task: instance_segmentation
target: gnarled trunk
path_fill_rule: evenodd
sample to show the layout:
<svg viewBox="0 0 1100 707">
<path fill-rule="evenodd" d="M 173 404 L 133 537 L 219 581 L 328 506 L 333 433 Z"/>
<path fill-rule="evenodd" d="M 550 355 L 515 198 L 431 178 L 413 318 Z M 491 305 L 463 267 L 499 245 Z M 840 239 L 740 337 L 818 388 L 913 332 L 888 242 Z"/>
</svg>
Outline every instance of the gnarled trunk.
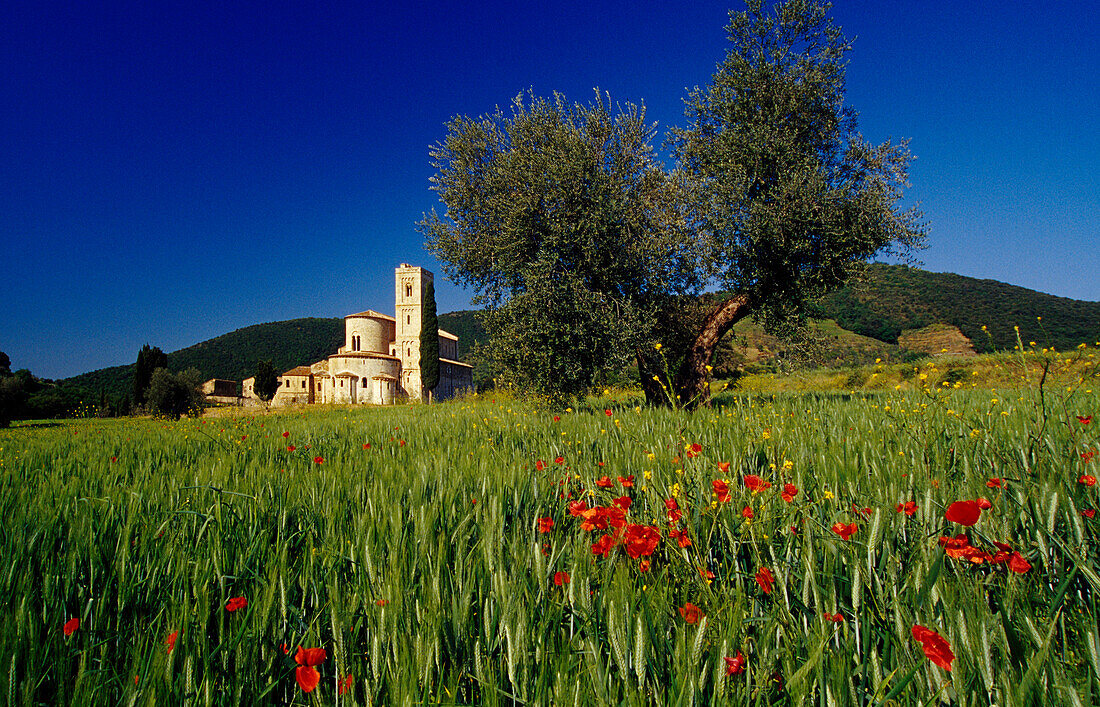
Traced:
<svg viewBox="0 0 1100 707">
<path fill-rule="evenodd" d="M 680 396 L 680 402 L 685 408 L 693 409 L 698 406 L 710 406 L 709 376 L 705 367 L 710 363 L 717 345 L 723 336 L 740 320 L 752 311 L 752 302 L 747 295 L 741 294 L 724 301 L 715 307 L 707 316 L 686 355 L 674 381 L 676 393 Z"/>
<path fill-rule="evenodd" d="M 667 406 L 669 402 L 668 397 L 661 384 L 658 380 L 654 380 L 654 376 L 659 376 L 664 373 L 660 360 L 649 351 L 644 351 L 639 347 L 636 353 L 639 375 L 639 383 L 646 397 L 647 404 L 651 406 Z"/>
</svg>

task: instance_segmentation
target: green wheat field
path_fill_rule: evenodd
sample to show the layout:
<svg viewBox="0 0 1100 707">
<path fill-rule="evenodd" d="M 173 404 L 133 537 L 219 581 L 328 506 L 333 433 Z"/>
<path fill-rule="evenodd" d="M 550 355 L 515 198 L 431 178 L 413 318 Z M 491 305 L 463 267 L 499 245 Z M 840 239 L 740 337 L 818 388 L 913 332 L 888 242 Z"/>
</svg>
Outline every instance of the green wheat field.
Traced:
<svg viewBox="0 0 1100 707">
<path fill-rule="evenodd" d="M 885 390 L 720 394 L 714 408 L 693 413 L 641 407 L 628 393 L 589 400 L 580 409 L 550 410 L 491 394 L 432 406 L 302 409 L 283 413 L 160 420 L 42 422 L 0 431 L 0 696 L 9 705 L 165 705 L 344 704 L 741 705 L 1091 705 L 1100 703 L 1100 641 L 1097 624 L 1100 440 L 1100 380 L 1089 349 L 1020 368 L 1016 385 L 978 389 L 929 367 Z"/>
</svg>

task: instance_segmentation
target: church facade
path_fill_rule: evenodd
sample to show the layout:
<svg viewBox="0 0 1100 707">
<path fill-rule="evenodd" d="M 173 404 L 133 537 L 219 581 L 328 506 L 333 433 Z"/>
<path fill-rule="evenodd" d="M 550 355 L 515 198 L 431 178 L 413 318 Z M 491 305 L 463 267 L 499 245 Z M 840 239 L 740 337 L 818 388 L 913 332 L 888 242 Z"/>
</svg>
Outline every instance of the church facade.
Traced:
<svg viewBox="0 0 1100 707">
<path fill-rule="evenodd" d="M 272 405 L 332 403 L 341 404 L 391 404 L 403 399 L 419 400 L 426 397 L 421 388 L 420 347 L 422 321 L 426 287 L 433 277 L 431 271 L 404 263 L 395 269 L 395 316 L 390 316 L 371 309 L 344 317 L 345 335 L 344 345 L 328 358 L 306 366 L 299 366 L 283 373 Z M 472 365 L 458 361 L 458 337 L 438 329 L 440 381 L 432 393 L 432 400 L 445 400 L 472 388 Z M 244 381 L 243 398 L 255 400 L 251 379 Z"/>
</svg>

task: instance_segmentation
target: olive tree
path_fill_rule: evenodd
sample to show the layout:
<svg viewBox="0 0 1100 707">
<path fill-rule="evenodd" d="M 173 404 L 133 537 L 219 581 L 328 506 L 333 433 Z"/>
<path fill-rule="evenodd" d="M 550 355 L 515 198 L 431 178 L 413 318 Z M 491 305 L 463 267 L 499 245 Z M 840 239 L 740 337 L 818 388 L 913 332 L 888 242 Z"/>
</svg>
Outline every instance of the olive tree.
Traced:
<svg viewBox="0 0 1100 707">
<path fill-rule="evenodd" d="M 651 332 L 656 309 L 670 293 L 688 291 L 696 284 L 694 259 L 686 256 L 693 244 L 677 204 L 678 187 L 653 154 L 654 128 L 646 122 L 644 109 L 630 104 L 612 106 L 610 99 L 597 93 L 593 104 L 570 104 L 559 93 L 548 99 L 529 94 L 516 96 L 509 114 L 500 111 L 474 119 L 460 115 L 448 122 L 446 138 L 432 149 L 433 186 L 447 210 L 441 216 L 433 210 L 417 226 L 452 280 L 475 289 L 475 303 L 486 305 L 491 354 L 508 382 L 554 400 L 585 394 L 601 373 L 621 369 Z"/>
<path fill-rule="evenodd" d="M 710 309 L 684 353 L 674 385 L 685 401 L 706 402 L 708 395 L 706 368 L 720 339 L 736 322 L 750 315 L 773 327 L 801 316 L 807 303 L 842 284 L 871 257 L 885 253 L 907 255 L 922 244 L 925 233 L 919 210 L 898 207 L 911 159 L 906 141 L 870 145 L 857 130 L 857 112 L 845 103 L 845 67 L 851 44 L 828 16 L 829 5 L 811 0 L 788 0 L 771 9 L 760 0 L 750 0 L 745 12 L 731 12 L 727 31 L 730 47 L 708 86 L 694 89 L 686 100 L 687 127 L 672 130 L 669 139 L 678 168 L 690 186 L 690 214 L 708 276 L 730 295 Z"/>
</svg>

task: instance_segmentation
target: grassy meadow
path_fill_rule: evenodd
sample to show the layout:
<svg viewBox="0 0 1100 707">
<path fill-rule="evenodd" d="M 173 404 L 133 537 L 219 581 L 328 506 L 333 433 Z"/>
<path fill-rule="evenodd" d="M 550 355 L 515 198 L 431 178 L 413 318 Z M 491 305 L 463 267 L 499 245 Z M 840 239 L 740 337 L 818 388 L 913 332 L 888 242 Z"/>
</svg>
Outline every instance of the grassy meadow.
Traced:
<svg viewBox="0 0 1100 707">
<path fill-rule="evenodd" d="M 642 408 L 628 395 L 591 400 L 578 410 L 546 410 L 492 395 L 441 404 L 371 409 L 324 408 L 186 420 L 85 420 L 24 425 L 0 432 L 0 699 L 9 705 L 496 704 L 1086 705 L 1100 703 L 1098 518 L 1100 454 L 1100 383 L 1086 350 L 1070 366 L 1021 366 L 997 390 L 943 382 L 924 369 L 881 389 L 814 392 L 725 392 L 713 409 L 690 413 Z"/>
</svg>

